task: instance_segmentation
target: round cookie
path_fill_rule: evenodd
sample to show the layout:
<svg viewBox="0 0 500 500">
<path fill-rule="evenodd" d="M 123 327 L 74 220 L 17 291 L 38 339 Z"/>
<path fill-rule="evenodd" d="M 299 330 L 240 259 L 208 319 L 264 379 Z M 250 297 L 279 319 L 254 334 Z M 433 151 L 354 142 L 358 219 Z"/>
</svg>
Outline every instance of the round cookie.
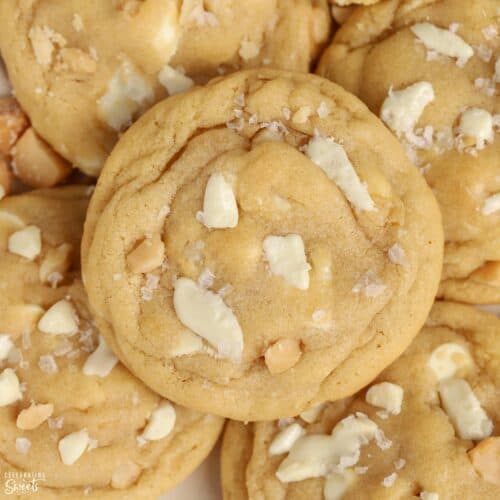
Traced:
<svg viewBox="0 0 500 500">
<path fill-rule="evenodd" d="M 500 337 L 500 319 L 467 306 L 448 302 L 437 302 L 427 324 L 404 354 L 365 389 L 351 398 L 324 405 L 314 415 L 306 414 L 296 419 L 248 424 L 229 422 L 224 436 L 221 459 L 224 500 L 243 500 L 251 498 L 308 500 L 333 499 L 352 500 L 398 498 L 492 500 L 500 495 Z"/>
<path fill-rule="evenodd" d="M 87 214 L 82 250 L 85 283 L 99 327 L 122 361 L 150 387 L 179 404 L 240 420 L 262 420 L 294 415 L 318 401 L 348 396 L 366 384 L 405 349 L 421 327 L 432 304 L 441 269 L 442 235 L 439 211 L 430 190 L 406 158 L 398 141 L 360 101 L 329 81 L 315 76 L 267 70 L 250 70 L 216 80 L 203 87 L 167 99 L 148 112 L 121 139 L 104 168 Z"/>
<path fill-rule="evenodd" d="M 45 499 L 60 498 L 137 498 L 155 498 L 189 474 L 208 454 L 222 430 L 223 419 L 208 416 L 171 404 L 152 392 L 121 365 L 99 336 L 89 312 L 79 270 L 79 245 L 89 193 L 86 187 L 68 187 L 8 197 L 0 202 L 0 439 L 0 466 L 2 473 L 2 491 L 13 498 L 25 498 L 21 488 L 28 483 L 37 484 L 38 490 L 30 492 Z"/>
<path fill-rule="evenodd" d="M 36 131 L 61 155 L 89 175 L 97 176 L 106 158 L 121 132 L 146 109 L 169 93 L 177 93 L 197 83 L 207 81 L 210 77 L 244 67 L 266 66 L 307 72 L 329 34 L 330 20 L 327 0 L 219 0 L 215 1 L 189 0 L 66 0 L 43 0 L 19 3 L 15 0 L 4 0 L 0 6 L 0 51 L 5 61 L 17 97 L 30 118 Z"/>
<path fill-rule="evenodd" d="M 360 97 L 375 114 L 379 115 L 401 140 L 414 163 L 419 167 L 438 200 L 442 211 L 445 236 L 444 268 L 439 295 L 447 299 L 476 303 L 500 303 L 500 142 L 498 137 L 500 104 L 497 91 L 500 78 L 500 47 L 498 2 L 494 0 L 454 0 L 410 2 L 387 0 L 372 6 L 358 8 L 336 34 L 331 45 L 323 55 L 318 68 L 318 73 L 340 84 Z"/>
</svg>

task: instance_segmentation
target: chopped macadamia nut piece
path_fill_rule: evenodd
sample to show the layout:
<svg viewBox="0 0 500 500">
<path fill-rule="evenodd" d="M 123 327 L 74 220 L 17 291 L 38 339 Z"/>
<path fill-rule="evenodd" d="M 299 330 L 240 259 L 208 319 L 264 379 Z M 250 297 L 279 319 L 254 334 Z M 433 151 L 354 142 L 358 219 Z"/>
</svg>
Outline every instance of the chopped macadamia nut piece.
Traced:
<svg viewBox="0 0 500 500">
<path fill-rule="evenodd" d="M 302 354 L 300 343 L 294 339 L 280 339 L 267 349 L 265 353 L 265 363 L 271 374 L 281 373 L 295 366 Z"/>
<path fill-rule="evenodd" d="M 233 312 L 224 302 L 220 296 L 200 286 L 190 279 L 186 278 L 181 278 L 176 280 L 174 287 L 174 306 L 176 314 L 182 324 L 206 340 L 217 349 L 219 354 L 235 362 L 240 362 L 243 349 L 243 333 L 236 317 Z"/>
<path fill-rule="evenodd" d="M 28 126 L 28 120 L 26 116 L 20 108 L 19 105 L 15 99 L 11 97 L 0 97 L 0 156 L 4 156 L 8 155 L 11 149 L 16 143 L 19 137 Z"/>
<path fill-rule="evenodd" d="M 14 345 L 14 344 L 11 339 L 9 334 L 0 334 L 0 361 L 2 361 L 8 358 L 10 350 L 11 350 Z"/>
<path fill-rule="evenodd" d="M 88 376 L 106 377 L 110 374 L 114 367 L 118 363 L 118 359 L 114 354 L 107 344 L 102 336 L 100 336 L 98 346 L 94 352 L 88 357 L 83 367 L 83 373 Z"/>
<path fill-rule="evenodd" d="M 171 403 L 167 401 L 164 401 L 153 411 L 143 432 L 142 437 L 148 441 L 159 440 L 168 436 L 174 428 L 176 419 L 176 413 L 175 409 Z"/>
<path fill-rule="evenodd" d="M 301 419 L 308 423 L 315 423 L 326 406 L 326 403 L 319 403 L 311 408 L 307 410 L 306 410 L 299 415 Z"/>
<path fill-rule="evenodd" d="M 55 273 L 62 278 L 65 273 L 69 270 L 71 263 L 72 246 L 66 243 L 64 243 L 55 248 L 50 248 L 45 255 L 40 265 L 39 276 L 41 283 L 49 282 Z"/>
<path fill-rule="evenodd" d="M 133 250 L 127 255 L 127 263 L 129 268 L 132 273 L 148 273 L 161 266 L 164 260 L 165 254 L 165 247 L 160 234 L 156 233 L 150 238 L 146 238 Z"/>
<path fill-rule="evenodd" d="M 19 429 L 26 430 L 32 430 L 38 427 L 48 419 L 53 413 L 53 404 L 32 404 L 29 408 L 23 409 L 19 414 L 17 418 L 16 424 Z"/>
<path fill-rule="evenodd" d="M 142 109 L 145 105 L 153 100 L 154 96 L 153 89 L 146 79 L 137 71 L 131 63 L 124 61 L 109 82 L 106 93 L 97 101 L 98 111 L 101 119 L 116 131 L 120 131 L 127 127 L 131 124 L 135 114 Z"/>
<path fill-rule="evenodd" d="M 356 473 L 351 470 L 345 470 L 342 474 L 334 472 L 328 475 L 325 480 L 324 488 L 323 492 L 324 500 L 341 500 L 343 496 L 352 484 L 356 481 L 357 477 Z"/>
<path fill-rule="evenodd" d="M 371 405 L 382 408 L 394 415 L 398 415 L 401 411 L 402 402 L 403 402 L 404 391 L 401 386 L 388 382 L 384 382 L 371 386 L 366 393 L 366 401 Z"/>
<path fill-rule="evenodd" d="M 228 228 L 233 228 L 237 226 L 239 214 L 236 199 L 231 185 L 225 179 L 221 173 L 213 173 L 210 177 L 207 183 L 204 196 L 202 219 L 204 225 L 209 228 L 215 228 L 219 229 Z"/>
<path fill-rule="evenodd" d="M 18 141 L 15 148 L 13 156 L 16 168 L 15 169 L 16 176 L 24 183 L 29 186 L 35 188 L 45 188 L 54 186 L 65 180 L 72 171 L 72 167 L 60 156 L 42 139 L 36 134 L 33 128 L 28 128 Z"/>
<path fill-rule="evenodd" d="M 481 211 L 483 215 L 484 215 L 488 216 L 493 214 L 500 210 L 500 192 L 488 197 L 485 201 Z"/>
<path fill-rule="evenodd" d="M 47 25 L 41 26 L 33 26 L 28 33 L 37 63 L 44 67 L 48 67 L 52 62 L 53 57 L 56 46 L 61 47 L 66 46 L 67 42 L 65 38 Z"/>
<path fill-rule="evenodd" d="M 271 443 L 269 449 L 269 455 L 277 455 L 289 452 L 292 447 L 297 440 L 304 435 L 305 435 L 306 431 L 297 423 L 293 423 L 288 426 L 278 433 Z"/>
<path fill-rule="evenodd" d="M 20 384 L 17 376 L 15 372 L 10 368 L 5 368 L 0 375 L 0 407 L 6 406 L 11 404 L 17 401 L 22 398 L 22 394 L 20 388 Z"/>
<path fill-rule="evenodd" d="M 190 78 L 180 71 L 175 69 L 168 65 L 167 65 L 158 73 L 158 78 L 160 82 L 165 88 L 169 94 L 169 95 L 173 95 L 184 92 L 194 86 L 194 81 Z"/>
<path fill-rule="evenodd" d="M 111 479 L 111 486 L 116 489 L 124 489 L 129 487 L 135 483 L 141 474 L 142 470 L 137 464 L 130 462 L 122 464 L 114 470 Z"/>
<path fill-rule="evenodd" d="M 493 117 L 489 112 L 483 109 L 474 107 L 468 109 L 462 113 L 458 129 L 461 136 L 465 138 L 474 138 L 476 149 L 482 149 L 486 143 L 491 142 L 494 136 L 493 127 Z"/>
<path fill-rule="evenodd" d="M 300 235 L 294 234 L 290 234 L 286 236 L 279 236 L 271 235 L 266 237 L 263 243 L 263 247 L 265 258 L 268 261 L 271 273 L 281 277 L 289 284 L 301 290 L 307 290 L 309 287 L 309 272 L 311 267 L 306 258 L 304 244 Z"/>
<path fill-rule="evenodd" d="M 8 248 L 9 252 L 16 254 L 30 260 L 34 260 L 41 252 L 41 248 L 42 244 L 41 239 L 41 231 L 37 226 L 31 225 L 15 232 L 9 237 L 8 244 Z"/>
<path fill-rule="evenodd" d="M 6 160 L 0 157 L 0 200 L 6 196 L 6 195 L 10 194 L 12 186 L 12 174 L 10 170 Z"/>
<path fill-rule="evenodd" d="M 45 333 L 58 335 L 62 334 L 71 335 L 78 331 L 78 318 L 75 310 L 71 303 L 67 299 L 62 299 L 53 305 L 47 310 L 38 323 L 39 330 Z"/>
<path fill-rule="evenodd" d="M 473 366 L 473 361 L 467 349 L 461 345 L 456 343 L 443 343 L 432 352 L 427 364 L 433 371 L 438 379 L 441 380 L 452 377 L 460 370 L 464 368 L 469 368 Z"/>
<path fill-rule="evenodd" d="M 490 437 L 477 444 L 472 450 L 468 451 L 468 454 L 473 466 L 479 474 L 484 480 L 494 484 L 500 486 L 500 437 Z"/>
<path fill-rule="evenodd" d="M 372 211 L 377 210 L 365 184 L 361 182 L 357 174 L 342 145 L 336 143 L 332 138 L 314 137 L 308 144 L 305 152 L 308 158 L 323 170 L 329 179 L 333 180 L 343 193 L 349 202 L 353 205 L 355 209 L 362 211 Z"/>
<path fill-rule="evenodd" d="M 59 451 L 62 462 L 66 465 L 72 465 L 78 460 L 88 447 L 90 440 L 87 430 L 84 429 L 67 435 L 59 441 L 58 446 Z"/>
<path fill-rule="evenodd" d="M 289 454 L 281 463 L 277 470 L 276 475 L 280 481 L 286 483 L 300 481 L 310 478 L 326 476 L 334 469 L 341 471 L 356 464 L 359 459 L 361 446 L 366 444 L 376 437 L 377 432 L 380 432 L 378 426 L 364 415 L 358 414 L 346 417 L 337 424 L 330 435 L 318 434 L 311 434 L 299 438 L 292 447 Z"/>
<path fill-rule="evenodd" d="M 428 82 L 418 82 L 403 89 L 395 91 L 390 90 L 388 96 L 384 101 L 381 108 L 380 117 L 398 137 L 403 134 L 412 132 L 427 105 L 434 100 L 435 96 L 432 85 Z"/>
<path fill-rule="evenodd" d="M 476 396 L 467 381 L 461 379 L 449 378 L 441 381 L 439 385 L 439 392 L 443 406 L 455 429 L 461 439 L 471 439 L 476 440 L 483 439 L 491 435 L 493 428 L 493 423 L 485 412 Z"/>
<path fill-rule="evenodd" d="M 473 48 L 468 44 L 459 36 L 455 33 L 447 29 L 443 29 L 429 23 L 426 22 L 422 23 L 418 23 L 410 27 L 412 31 L 427 48 L 440 54 L 459 59 L 464 64 L 474 53 Z"/>
</svg>

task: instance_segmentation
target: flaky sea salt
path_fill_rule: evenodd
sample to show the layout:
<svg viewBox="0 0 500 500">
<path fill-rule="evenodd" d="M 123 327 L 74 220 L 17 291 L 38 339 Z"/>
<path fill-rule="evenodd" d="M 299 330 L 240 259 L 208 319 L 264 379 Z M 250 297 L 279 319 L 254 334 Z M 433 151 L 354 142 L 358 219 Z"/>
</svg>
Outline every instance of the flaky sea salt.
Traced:
<svg viewBox="0 0 500 500">
<path fill-rule="evenodd" d="M 397 473 L 393 473 L 388 476 L 384 478 L 381 484 L 386 488 L 391 487 L 393 486 L 397 478 Z"/>
<path fill-rule="evenodd" d="M 16 450 L 20 453 L 26 455 L 29 451 L 31 447 L 32 442 L 28 439 L 23 437 L 18 437 L 20 438 L 16 438 L 15 442 Z"/>
</svg>

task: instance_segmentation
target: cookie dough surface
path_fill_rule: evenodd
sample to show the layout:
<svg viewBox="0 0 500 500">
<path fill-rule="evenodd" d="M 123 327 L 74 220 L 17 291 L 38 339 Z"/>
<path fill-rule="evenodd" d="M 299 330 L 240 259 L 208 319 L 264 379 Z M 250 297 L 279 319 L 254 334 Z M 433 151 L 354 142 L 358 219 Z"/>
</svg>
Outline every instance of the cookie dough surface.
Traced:
<svg viewBox="0 0 500 500">
<path fill-rule="evenodd" d="M 387 0 L 372 6 L 358 8 L 336 34 L 331 45 L 323 55 L 318 68 L 318 73 L 337 82 L 360 97 L 374 113 L 382 117 L 404 144 L 413 162 L 419 167 L 437 198 L 442 211 L 446 243 L 443 274 L 439 295 L 444 298 L 475 303 L 500 303 L 500 160 L 498 83 L 500 79 L 499 55 L 500 49 L 498 1 L 480 0 L 409 1 Z M 397 118 L 398 109 L 410 119 L 405 121 Z"/>
<path fill-rule="evenodd" d="M 441 268 L 442 236 L 439 213 L 434 198 L 396 140 L 358 99 L 321 77 L 265 70 L 238 73 L 158 104 L 124 135 L 103 170 L 87 216 L 82 248 L 85 282 L 98 325 L 123 362 L 152 388 L 180 404 L 241 420 L 260 420 L 295 415 L 316 401 L 346 397 L 362 387 L 402 352 L 419 330 L 432 304 Z"/>
<path fill-rule="evenodd" d="M 96 176 L 121 132 L 146 109 L 169 93 L 176 93 L 219 74 L 245 67 L 268 66 L 306 72 L 329 33 L 330 19 L 326 0 L 254 0 L 242 2 L 234 0 L 201 1 L 197 0 L 119 0 L 41 0 L 26 2 L 6 0 L 0 4 L 0 49 L 17 97 L 28 114 L 37 132 L 61 155 L 88 174 Z"/>
<path fill-rule="evenodd" d="M 367 387 L 352 398 L 328 404 L 322 408 L 314 422 L 310 418 L 248 424 L 229 422 L 224 438 L 221 461 L 224 500 L 264 499 L 269 500 L 371 499 L 408 498 L 450 500 L 458 498 L 492 500 L 499 497 L 500 398 L 499 391 L 500 319 L 467 306 L 446 302 L 434 305 L 427 324 L 404 354 Z M 450 386 L 450 381 L 468 385 L 476 402 L 475 415 L 469 420 L 455 416 L 452 406 L 443 404 L 443 387 Z M 328 471 L 316 469 L 317 477 L 311 477 L 321 446 L 320 440 L 327 439 L 335 427 L 336 440 L 329 443 L 331 449 L 344 451 L 325 458 Z M 295 474 L 303 473 L 305 478 L 297 481 L 290 466 L 304 442 L 310 442 L 311 455 L 302 454 L 303 462 L 296 467 Z M 275 441 L 277 437 L 292 426 L 302 429 L 300 439 Z M 472 429 L 480 414 L 482 423 L 472 439 L 459 435 Z M 356 431 L 355 423 L 364 425 L 364 440 Z M 389 408 L 396 414 L 383 408 L 382 402 L 401 402 Z M 341 431 L 348 431 L 344 436 L 343 448 L 338 447 Z M 392 383 L 392 397 L 382 389 Z M 465 408 L 465 397 L 461 395 L 457 406 Z"/>
<path fill-rule="evenodd" d="M 42 474 L 37 495 L 44 499 L 61 498 L 155 498 L 184 478 L 203 460 L 215 443 L 222 428 L 222 419 L 197 413 L 167 402 L 152 392 L 129 372 L 102 343 L 89 312 L 79 270 L 79 245 L 89 194 L 86 187 L 68 187 L 8 197 L 0 202 L 0 377 L 0 464 L 2 472 L 2 491 L 8 483 L 11 498 L 26 498 L 15 487 L 23 483 L 22 473 Z M 164 406 L 170 419 L 162 419 L 157 410 Z"/>
</svg>

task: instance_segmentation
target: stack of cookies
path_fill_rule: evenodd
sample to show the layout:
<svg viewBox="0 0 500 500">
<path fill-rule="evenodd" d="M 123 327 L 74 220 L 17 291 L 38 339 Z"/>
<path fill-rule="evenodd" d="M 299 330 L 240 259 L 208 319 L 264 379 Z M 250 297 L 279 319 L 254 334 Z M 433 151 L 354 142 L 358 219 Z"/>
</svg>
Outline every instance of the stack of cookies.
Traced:
<svg viewBox="0 0 500 500">
<path fill-rule="evenodd" d="M 0 490 L 5 497 L 155 499 L 188 476 L 211 452 L 224 428 L 220 459 L 223 500 L 500 499 L 500 319 L 490 312 L 500 310 L 500 58 L 500 6 L 497 0 L 332 0 L 37 0 L 0 0 L 0 50 L 9 79 L 0 72 L 0 293 Z M 203 489 L 197 498 L 210 498 Z"/>
</svg>

